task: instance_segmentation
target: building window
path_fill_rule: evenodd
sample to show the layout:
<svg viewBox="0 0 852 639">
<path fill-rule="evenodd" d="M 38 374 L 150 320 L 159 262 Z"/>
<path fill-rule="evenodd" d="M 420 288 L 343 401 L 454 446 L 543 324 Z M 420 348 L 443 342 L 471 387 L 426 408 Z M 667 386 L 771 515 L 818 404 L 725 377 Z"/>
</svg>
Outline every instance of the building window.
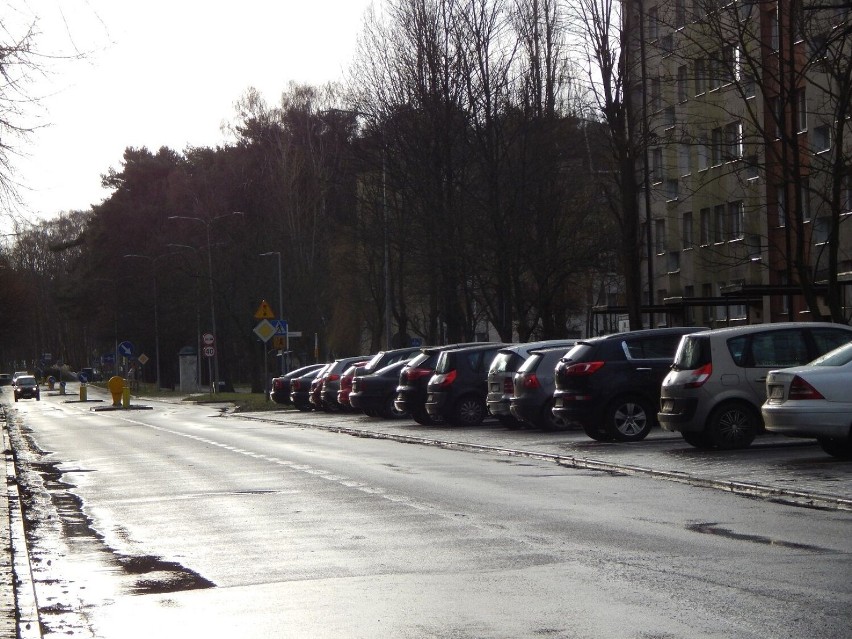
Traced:
<svg viewBox="0 0 852 639">
<path fill-rule="evenodd" d="M 742 123 L 738 121 L 727 124 L 725 128 L 725 159 L 729 161 L 742 158 L 743 154 L 743 130 Z"/>
<path fill-rule="evenodd" d="M 734 44 L 728 44 L 723 47 L 721 52 L 720 69 L 720 79 L 723 84 L 728 84 L 732 83 L 740 78 L 740 52 L 738 47 Z"/>
<path fill-rule="evenodd" d="M 695 91 L 695 95 L 702 95 L 706 90 L 706 64 L 704 58 L 699 58 L 694 61 Z"/>
<path fill-rule="evenodd" d="M 721 63 L 718 52 L 710 54 L 709 59 L 709 89 L 712 91 L 720 88 L 722 75 L 721 67 Z"/>
<path fill-rule="evenodd" d="M 674 106 L 669 106 L 664 109 L 664 126 L 668 129 L 674 128 L 676 121 L 676 111 Z"/>
<path fill-rule="evenodd" d="M 815 34 L 812 38 L 809 44 L 810 56 L 812 62 L 822 60 L 826 58 L 828 51 L 828 36 L 825 32 L 820 34 Z"/>
<path fill-rule="evenodd" d="M 674 51 L 674 41 L 673 34 L 670 33 L 660 38 L 660 46 L 664 55 L 671 55 Z"/>
<path fill-rule="evenodd" d="M 797 132 L 800 133 L 807 131 L 807 108 L 806 93 L 804 89 L 802 89 L 796 92 L 794 108 L 795 108 L 795 115 L 794 120 L 796 124 Z"/>
<path fill-rule="evenodd" d="M 707 304 L 703 307 L 703 320 L 705 323 L 713 321 L 714 317 L 714 312 L 713 314 L 714 307 Z M 713 287 L 712 283 L 702 283 L 702 297 L 708 299 L 713 297 Z"/>
<path fill-rule="evenodd" d="M 725 220 L 726 214 L 726 206 L 723 204 L 714 207 L 713 224 L 713 243 L 723 243 L 726 239 L 725 233 L 726 229 L 726 224 Z"/>
<path fill-rule="evenodd" d="M 679 181 L 676 179 L 665 179 L 666 191 L 666 199 L 669 201 L 673 201 L 679 199 Z"/>
<path fill-rule="evenodd" d="M 675 273 L 679 272 L 680 268 L 680 253 L 676 251 L 670 251 L 667 255 L 667 274 Z"/>
<path fill-rule="evenodd" d="M 711 146 L 711 165 L 716 166 L 722 164 L 723 152 L 723 129 L 718 127 L 713 129 L 711 133 L 712 137 Z"/>
<path fill-rule="evenodd" d="M 683 214 L 682 221 L 682 249 L 690 249 L 694 247 L 693 230 L 693 221 L 692 212 L 687 212 Z"/>
<path fill-rule="evenodd" d="M 806 179 L 802 179 L 800 190 L 801 206 L 801 220 L 811 220 L 810 192 L 809 187 L 809 181 Z"/>
<path fill-rule="evenodd" d="M 715 319 L 720 320 L 728 320 L 728 309 L 727 305 L 721 305 L 721 304 L 716 307 L 715 312 Z M 725 287 L 725 282 L 721 281 L 717 283 L 717 293 L 718 297 L 722 297 L 721 293 L 723 288 Z"/>
<path fill-rule="evenodd" d="M 709 168 L 710 152 L 708 142 L 706 136 L 701 136 L 698 140 L 697 151 L 698 171 L 703 171 Z"/>
<path fill-rule="evenodd" d="M 664 254 L 666 250 L 665 233 L 665 219 L 657 219 L 654 221 L 655 239 L 655 252 L 659 255 Z"/>
<path fill-rule="evenodd" d="M 686 102 L 688 98 L 688 68 L 685 64 L 678 67 L 677 74 L 677 85 L 678 101 L 681 103 Z"/>
<path fill-rule="evenodd" d="M 743 239 L 744 235 L 744 205 L 742 201 L 738 201 L 729 203 L 729 234 L 731 240 L 736 240 Z"/>
<path fill-rule="evenodd" d="M 655 6 L 648 9 L 648 35 L 650 40 L 653 41 L 657 40 L 659 36 L 659 25 L 658 8 Z"/>
<path fill-rule="evenodd" d="M 786 226 L 787 208 L 787 196 L 786 189 L 783 185 L 776 188 L 776 197 L 778 217 L 778 227 L 782 228 Z"/>
<path fill-rule="evenodd" d="M 852 212 L 852 177 L 848 172 L 842 179 L 840 197 L 840 209 L 841 213 Z"/>
<path fill-rule="evenodd" d="M 812 238 L 813 243 L 817 245 L 827 244 L 829 242 L 829 238 L 831 225 L 831 219 L 828 217 L 818 217 L 813 221 Z"/>
<path fill-rule="evenodd" d="M 678 147 L 678 163 L 680 175 L 685 177 L 691 173 L 690 150 L 691 151 L 689 144 L 681 143 Z"/>
<path fill-rule="evenodd" d="M 686 0 L 676 0 L 675 5 L 675 24 L 676 28 L 681 28 L 685 26 L 686 22 Z"/>
<path fill-rule="evenodd" d="M 755 77 L 749 73 L 744 73 L 742 76 L 741 85 L 743 94 L 746 99 L 751 99 L 756 97 L 756 84 Z"/>
<path fill-rule="evenodd" d="M 747 315 L 747 308 L 745 304 L 734 304 L 729 307 L 729 315 L 730 319 L 745 319 Z M 744 280 L 740 279 L 731 281 L 731 285 L 736 285 L 741 287 L 745 284 Z"/>
<path fill-rule="evenodd" d="M 662 149 L 658 147 L 652 150 L 651 181 L 655 184 L 661 183 L 663 180 L 663 154 Z"/>
<path fill-rule="evenodd" d="M 827 125 L 821 125 L 814 128 L 813 133 L 813 143 L 812 145 L 814 153 L 819 153 L 827 151 L 831 148 L 831 128 Z"/>
<path fill-rule="evenodd" d="M 751 180 L 759 178 L 759 161 L 757 155 L 750 155 L 745 160 L 743 175 L 747 180 Z"/>
<path fill-rule="evenodd" d="M 701 209 L 700 214 L 700 244 L 703 246 L 710 244 L 712 237 L 712 212 L 709 207 Z"/>
</svg>

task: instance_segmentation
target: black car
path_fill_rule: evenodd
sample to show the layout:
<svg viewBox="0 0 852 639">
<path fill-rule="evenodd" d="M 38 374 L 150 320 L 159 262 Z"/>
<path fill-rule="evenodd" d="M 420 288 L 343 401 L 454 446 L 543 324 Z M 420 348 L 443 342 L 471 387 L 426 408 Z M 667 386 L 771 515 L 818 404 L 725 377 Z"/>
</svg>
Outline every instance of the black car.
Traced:
<svg viewBox="0 0 852 639">
<path fill-rule="evenodd" d="M 321 368 L 325 364 L 312 364 L 294 370 L 281 376 L 272 379 L 270 397 L 275 403 L 288 405 L 291 404 L 290 393 L 291 395 L 291 380 L 302 376 L 310 372 Z"/>
<path fill-rule="evenodd" d="M 357 367 L 356 375 L 366 375 L 371 374 L 391 364 L 410 360 L 421 352 L 421 347 L 408 347 L 377 352 L 365 365 Z"/>
<path fill-rule="evenodd" d="M 388 419 L 407 417 L 407 413 L 398 411 L 395 406 L 395 400 L 397 384 L 401 370 L 409 362 L 402 360 L 388 365 L 374 372 L 366 374 L 359 374 L 354 377 L 351 390 L 349 394 L 349 402 L 353 409 L 361 411 L 370 417 L 382 417 Z"/>
<path fill-rule="evenodd" d="M 600 441 L 637 441 L 645 438 L 655 423 L 663 379 L 670 370 L 681 336 L 703 330 L 693 326 L 640 330 L 581 340 L 562 358 L 556 368 L 556 388 L 554 392 L 554 415 L 566 421 L 579 423 L 590 438 Z"/>
<path fill-rule="evenodd" d="M 12 375 L 7 373 L 0 373 L 0 386 L 4 386 L 11 385 L 12 383 Z"/>
<path fill-rule="evenodd" d="M 532 350 L 513 378 L 513 392 L 510 398 L 510 411 L 513 417 L 523 424 L 551 430 L 565 427 L 565 421 L 553 414 L 555 382 L 555 368 L 566 352 L 564 347 Z"/>
<path fill-rule="evenodd" d="M 13 388 L 14 400 L 16 402 L 20 399 L 34 399 L 38 401 L 40 400 L 40 388 L 34 376 L 24 375 L 16 378 Z"/>
<path fill-rule="evenodd" d="M 290 400 L 293 406 L 298 410 L 307 412 L 313 410 L 313 406 L 310 401 L 310 394 L 312 385 L 316 378 L 323 373 L 330 364 L 324 364 L 319 368 L 309 372 L 299 377 L 296 377 L 290 380 Z"/>
<path fill-rule="evenodd" d="M 498 343 L 485 343 L 474 346 L 442 351 L 438 357 L 434 373 L 427 384 L 426 412 L 434 419 L 443 419 L 453 425 L 471 426 L 480 424 L 487 414 L 487 377 L 490 364 L 496 355 L 506 344 Z"/>
<path fill-rule="evenodd" d="M 440 353 L 446 350 L 482 343 L 461 343 L 439 346 L 424 347 L 420 349 L 420 354 L 410 359 L 400 372 L 394 405 L 397 412 L 409 414 L 416 422 L 425 425 L 430 425 L 441 422 L 434 419 L 426 412 L 425 405 L 427 394 L 426 388 L 429 380 L 433 374 Z"/>
</svg>

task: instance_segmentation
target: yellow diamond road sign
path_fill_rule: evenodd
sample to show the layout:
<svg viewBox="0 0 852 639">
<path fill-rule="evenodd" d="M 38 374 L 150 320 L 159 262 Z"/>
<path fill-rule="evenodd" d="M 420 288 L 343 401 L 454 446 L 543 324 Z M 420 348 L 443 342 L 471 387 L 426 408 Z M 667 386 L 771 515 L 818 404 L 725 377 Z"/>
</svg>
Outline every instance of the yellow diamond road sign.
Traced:
<svg viewBox="0 0 852 639">
<path fill-rule="evenodd" d="M 260 305 L 254 315 L 254 318 L 260 320 L 267 320 L 275 318 L 274 312 L 266 300 L 262 300 Z"/>
<path fill-rule="evenodd" d="M 253 330 L 256 335 L 265 343 L 276 334 L 276 327 L 270 323 L 267 319 L 262 319 Z"/>
</svg>

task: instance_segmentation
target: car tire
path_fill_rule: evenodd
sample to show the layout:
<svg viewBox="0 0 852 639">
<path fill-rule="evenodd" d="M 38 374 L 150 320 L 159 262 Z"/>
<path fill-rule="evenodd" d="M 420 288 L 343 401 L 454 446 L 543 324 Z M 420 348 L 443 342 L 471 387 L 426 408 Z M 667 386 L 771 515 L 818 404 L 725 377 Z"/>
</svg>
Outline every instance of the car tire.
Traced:
<svg viewBox="0 0 852 639">
<path fill-rule="evenodd" d="M 746 448 L 752 443 L 758 433 L 761 423 L 758 415 L 751 405 L 741 401 L 730 401 L 720 405 L 713 410 L 709 417 L 705 427 L 706 435 L 715 448 L 722 450 L 730 450 Z"/>
<path fill-rule="evenodd" d="M 553 397 L 544 404 L 538 420 L 538 425 L 541 429 L 552 431 L 567 429 L 567 422 L 553 413 L 553 409 L 555 402 Z"/>
<path fill-rule="evenodd" d="M 823 451 L 832 456 L 842 460 L 852 460 L 852 440 L 842 440 L 830 438 L 818 438 L 818 442 Z"/>
<path fill-rule="evenodd" d="M 624 396 L 614 400 L 608 405 L 604 415 L 604 422 L 606 430 L 611 434 L 614 440 L 622 442 L 632 442 L 644 440 L 654 424 L 653 414 L 647 402 L 642 398 L 634 396 Z"/>
<path fill-rule="evenodd" d="M 397 410 L 395 406 L 395 395 L 390 395 L 385 401 L 383 409 L 378 412 L 378 416 L 387 419 L 402 419 L 408 416 L 407 412 Z"/>
<path fill-rule="evenodd" d="M 485 402 L 481 399 L 472 395 L 469 395 L 459 398 L 453 407 L 450 421 L 453 425 L 460 426 L 476 426 L 482 423 L 487 412 L 487 407 Z"/>
<path fill-rule="evenodd" d="M 613 441 L 613 435 L 605 429 L 603 429 L 596 425 L 588 424 L 583 424 L 582 427 L 587 436 L 596 441 L 605 442 L 609 442 Z"/>
<path fill-rule="evenodd" d="M 713 448 L 714 447 L 713 443 L 705 432 L 685 431 L 680 433 L 685 442 L 696 448 L 704 450 Z"/>
</svg>

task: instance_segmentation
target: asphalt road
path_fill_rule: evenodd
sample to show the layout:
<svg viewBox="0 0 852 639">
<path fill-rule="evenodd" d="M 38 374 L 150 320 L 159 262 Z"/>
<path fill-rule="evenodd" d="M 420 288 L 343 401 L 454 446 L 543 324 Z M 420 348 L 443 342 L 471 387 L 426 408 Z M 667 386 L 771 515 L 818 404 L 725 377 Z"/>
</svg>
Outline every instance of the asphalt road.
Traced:
<svg viewBox="0 0 852 639">
<path fill-rule="evenodd" d="M 846 637 L 852 616 L 848 532 L 852 515 L 843 509 L 779 504 L 771 494 L 748 498 L 720 489 L 734 477 L 777 481 L 782 473 L 842 508 L 849 482 L 849 465 L 827 460 L 815 446 L 767 441 L 738 462 L 735 456 L 700 456 L 667 436 L 632 446 L 591 446 L 577 433 L 516 433 L 490 425 L 462 432 L 352 417 L 288 413 L 228 415 L 217 407 L 144 402 L 151 410 L 93 411 L 92 406 L 45 394 L 41 402 L 21 402 L 10 412 L 10 431 L 27 512 L 33 577 L 45 636 L 136 637 L 631 637 Z M 716 466 L 722 477 L 715 489 L 700 485 Z"/>
</svg>

